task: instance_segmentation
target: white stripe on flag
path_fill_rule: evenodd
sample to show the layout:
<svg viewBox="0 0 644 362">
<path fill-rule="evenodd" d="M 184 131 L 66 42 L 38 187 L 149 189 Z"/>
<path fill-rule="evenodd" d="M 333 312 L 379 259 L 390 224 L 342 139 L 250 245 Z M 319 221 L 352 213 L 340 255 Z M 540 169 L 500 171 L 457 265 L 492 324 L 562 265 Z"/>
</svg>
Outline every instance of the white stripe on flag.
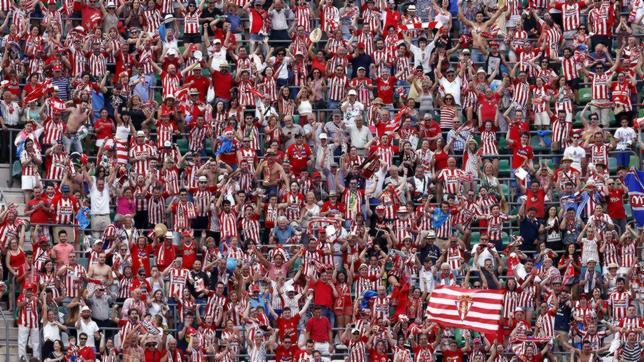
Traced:
<svg viewBox="0 0 644 362">
<path fill-rule="evenodd" d="M 479 298 L 492 299 L 502 301 L 505 295 L 496 293 L 476 292 L 475 290 L 468 293 Z M 454 290 L 444 288 L 432 291 L 432 297 L 437 294 L 444 294 L 459 297 L 465 293 Z"/>
<path fill-rule="evenodd" d="M 469 317 L 473 318 L 477 318 L 493 320 L 501 320 L 500 315 L 493 315 L 489 313 L 485 313 L 477 312 L 470 311 L 467 315 L 466 321 Z M 434 315 L 448 315 L 458 317 L 460 321 L 458 311 L 449 309 L 440 309 L 429 307 L 426 310 Z"/>
<path fill-rule="evenodd" d="M 493 304 L 480 302 L 476 302 L 476 306 L 482 309 L 485 309 L 493 311 L 499 311 L 502 309 L 502 305 Z M 431 300 L 429 301 L 439 304 L 454 306 L 456 305 L 455 303 L 456 299 L 454 299 L 434 298 L 432 294 Z"/>
<path fill-rule="evenodd" d="M 467 329 L 472 329 L 485 332 L 489 331 L 490 332 L 496 332 L 498 329 L 498 324 L 492 324 L 469 321 L 464 326 L 460 328 Z M 431 320 L 441 322 L 450 323 L 452 324 L 457 323 L 457 325 L 460 321 L 445 318 L 435 317 L 431 316 Z"/>
</svg>

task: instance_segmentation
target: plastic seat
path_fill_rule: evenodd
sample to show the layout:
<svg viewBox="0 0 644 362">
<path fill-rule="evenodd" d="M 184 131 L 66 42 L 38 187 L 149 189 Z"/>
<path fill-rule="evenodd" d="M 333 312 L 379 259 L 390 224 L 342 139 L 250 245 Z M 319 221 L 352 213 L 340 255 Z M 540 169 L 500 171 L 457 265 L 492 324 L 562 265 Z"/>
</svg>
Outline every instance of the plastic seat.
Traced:
<svg viewBox="0 0 644 362">
<path fill-rule="evenodd" d="M 475 245 L 479 243 L 480 241 L 480 232 L 472 232 L 470 236 L 470 243 L 471 245 Z"/>
<path fill-rule="evenodd" d="M 578 90 L 579 99 L 579 103 L 584 105 L 592 100 L 592 92 L 591 88 L 582 88 Z"/>
<path fill-rule="evenodd" d="M 610 173 L 615 173 L 617 169 L 617 161 L 615 157 L 609 157 L 608 162 L 608 168 Z"/>
<path fill-rule="evenodd" d="M 184 153 L 188 152 L 188 140 L 183 138 L 176 140 L 176 143 L 181 153 L 182 154 L 186 154 Z"/>
<path fill-rule="evenodd" d="M 506 177 L 510 175 L 510 160 L 506 158 L 499 160 L 499 176 L 504 176 Z"/>
</svg>

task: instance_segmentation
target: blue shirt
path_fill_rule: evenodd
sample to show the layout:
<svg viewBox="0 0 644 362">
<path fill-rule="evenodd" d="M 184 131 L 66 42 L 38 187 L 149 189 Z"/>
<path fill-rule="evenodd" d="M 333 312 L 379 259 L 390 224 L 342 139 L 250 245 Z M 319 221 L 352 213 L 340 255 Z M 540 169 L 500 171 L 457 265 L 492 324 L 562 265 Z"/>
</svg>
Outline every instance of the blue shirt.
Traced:
<svg viewBox="0 0 644 362">
<path fill-rule="evenodd" d="M 283 229 L 279 227 L 280 226 L 274 228 L 273 234 L 276 237 L 279 244 L 285 244 L 288 240 L 290 238 L 295 235 L 295 230 L 289 225 L 285 225 L 287 226 Z"/>
</svg>

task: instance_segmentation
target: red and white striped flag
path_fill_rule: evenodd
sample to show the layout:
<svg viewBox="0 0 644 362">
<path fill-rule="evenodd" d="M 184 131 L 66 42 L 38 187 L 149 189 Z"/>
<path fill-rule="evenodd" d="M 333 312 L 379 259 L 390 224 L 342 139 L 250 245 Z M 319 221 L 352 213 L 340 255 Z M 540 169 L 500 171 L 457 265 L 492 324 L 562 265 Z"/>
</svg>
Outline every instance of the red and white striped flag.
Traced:
<svg viewBox="0 0 644 362">
<path fill-rule="evenodd" d="M 440 325 L 446 327 L 453 327 L 477 331 L 488 334 L 493 334 L 498 330 L 501 317 L 500 313 L 502 308 L 503 302 L 504 292 L 499 290 L 479 289 L 468 289 L 450 286 L 440 286 L 432 291 L 427 309 L 427 316 Z"/>
<path fill-rule="evenodd" d="M 399 25 L 399 29 L 403 31 L 407 30 L 420 29 L 440 29 L 443 25 L 441 22 L 437 21 L 430 21 L 432 22 L 413 23 L 401 24 Z"/>
</svg>

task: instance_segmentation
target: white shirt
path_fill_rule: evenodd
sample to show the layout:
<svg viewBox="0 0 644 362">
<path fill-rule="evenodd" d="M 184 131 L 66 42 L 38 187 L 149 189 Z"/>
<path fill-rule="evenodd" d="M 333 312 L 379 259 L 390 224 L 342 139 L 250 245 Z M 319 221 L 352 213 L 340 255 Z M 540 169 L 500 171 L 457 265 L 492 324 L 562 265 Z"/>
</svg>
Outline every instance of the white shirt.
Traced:
<svg viewBox="0 0 644 362">
<path fill-rule="evenodd" d="M 495 265 L 495 259 L 493 254 L 492 251 L 496 252 L 496 250 L 493 246 L 492 248 L 486 247 L 479 253 L 476 262 L 477 265 L 479 270 L 483 269 L 485 265 L 485 260 L 490 259 L 492 260 L 493 265 Z M 473 256 L 476 252 L 479 244 L 473 246 L 471 253 Z"/>
<path fill-rule="evenodd" d="M 625 150 L 629 149 L 633 142 L 637 137 L 637 136 L 633 128 L 629 127 L 620 127 L 615 131 L 614 136 L 618 141 L 616 148 L 618 150 Z"/>
<path fill-rule="evenodd" d="M 422 49 L 412 44 L 411 43 L 410 50 L 414 57 L 414 67 L 417 67 L 418 65 L 422 65 L 424 73 L 429 73 L 431 70 L 431 66 L 429 62 L 432 53 L 435 46 L 435 41 L 431 41 L 424 49 Z"/>
<path fill-rule="evenodd" d="M 348 127 L 348 131 L 351 142 L 351 146 L 355 147 L 359 149 L 364 149 L 366 145 L 373 137 L 373 136 L 369 128 L 364 125 L 359 128 L 353 125 Z"/>
<path fill-rule="evenodd" d="M 571 165 L 575 170 L 581 171 L 581 160 L 585 158 L 586 152 L 582 147 L 578 146 L 572 146 L 572 145 L 565 148 L 564 153 L 564 157 L 569 157 L 573 161 Z"/>
<path fill-rule="evenodd" d="M 45 322 L 45 324 L 43 327 L 43 337 L 44 341 L 48 341 L 49 340 L 53 341 L 57 340 L 61 340 L 61 336 L 59 327 L 55 324 L 50 322 Z"/>
<path fill-rule="evenodd" d="M 219 71 L 220 69 L 220 64 L 221 64 L 226 61 L 227 48 L 226 48 L 222 46 L 218 52 L 214 50 L 214 47 L 209 47 L 208 52 L 211 58 L 211 66 L 214 70 Z"/>
<path fill-rule="evenodd" d="M 346 101 L 341 105 L 341 109 L 344 109 L 343 118 L 344 123 L 348 126 L 355 125 L 354 119 L 357 115 L 361 115 L 364 110 L 364 106 L 361 102 L 357 101 L 351 103 L 350 101 Z"/>
<path fill-rule="evenodd" d="M 289 74 L 288 73 L 288 65 L 292 63 L 292 58 L 290 57 L 284 57 L 282 61 L 282 62 L 278 68 L 278 74 L 277 78 L 280 79 L 288 79 Z M 269 62 L 268 62 L 271 66 L 275 64 L 276 60 L 274 56 L 269 59 Z"/>
<path fill-rule="evenodd" d="M 92 186 L 90 190 L 91 210 L 93 215 L 101 215 L 110 214 L 110 195 L 109 188 L 106 183 L 102 191 L 99 191 L 96 186 L 96 177 L 92 175 Z"/>
<path fill-rule="evenodd" d="M 91 320 L 87 323 L 84 322 L 83 318 L 80 318 L 79 321 L 80 327 L 77 331 L 77 337 L 82 333 L 87 334 L 88 338 L 85 346 L 91 347 L 95 347 L 94 334 L 100 330 L 98 326 L 95 321 Z"/>
<path fill-rule="evenodd" d="M 441 92 L 443 95 L 447 94 L 451 94 L 454 98 L 457 105 L 461 106 L 461 93 L 462 81 L 460 76 L 455 77 L 454 81 L 451 82 L 450 83 L 444 75 L 439 81 L 439 85 L 441 86 Z"/>
</svg>

